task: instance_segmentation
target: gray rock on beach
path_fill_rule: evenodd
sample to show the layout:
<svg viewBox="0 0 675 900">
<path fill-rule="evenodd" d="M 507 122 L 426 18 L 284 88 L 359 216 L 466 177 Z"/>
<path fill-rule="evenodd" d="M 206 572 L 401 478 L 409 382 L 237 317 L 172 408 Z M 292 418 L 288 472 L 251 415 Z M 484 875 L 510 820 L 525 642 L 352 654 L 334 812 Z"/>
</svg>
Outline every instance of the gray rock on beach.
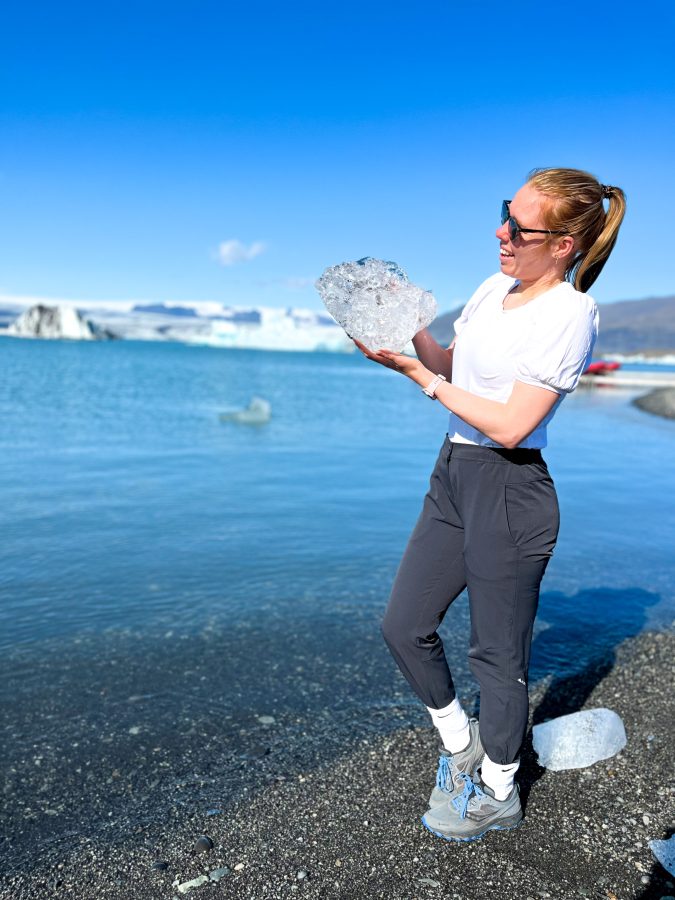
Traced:
<svg viewBox="0 0 675 900">
<path fill-rule="evenodd" d="M 626 734 L 622 720 L 614 711 L 604 708 L 579 711 L 553 719 L 533 727 L 533 747 L 539 758 L 539 765 L 554 771 L 587 767 L 600 760 L 609 758 L 617 754 L 626 744 Z"/>
<path fill-rule="evenodd" d="M 400 352 L 421 329 L 428 326 L 436 316 L 437 308 L 435 299 L 431 293 L 409 282 L 407 275 L 396 263 L 366 257 L 355 262 L 346 262 L 326 269 L 316 283 L 316 287 L 327 310 L 351 337 L 356 338 L 371 350 L 385 348 Z"/>
</svg>

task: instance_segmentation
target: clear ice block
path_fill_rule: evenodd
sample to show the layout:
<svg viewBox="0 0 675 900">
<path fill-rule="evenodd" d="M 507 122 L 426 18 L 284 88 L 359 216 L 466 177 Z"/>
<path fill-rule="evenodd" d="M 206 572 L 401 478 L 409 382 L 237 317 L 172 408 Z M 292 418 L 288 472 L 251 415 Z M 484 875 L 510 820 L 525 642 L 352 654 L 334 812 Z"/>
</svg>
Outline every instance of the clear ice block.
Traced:
<svg viewBox="0 0 675 900">
<path fill-rule="evenodd" d="M 554 771 L 587 767 L 600 760 L 609 758 L 617 754 L 626 745 L 626 735 L 622 719 L 610 709 L 598 708 L 574 713 L 556 718 L 535 726 L 533 730 L 533 747 L 539 758 L 539 765 Z"/>
<path fill-rule="evenodd" d="M 348 335 L 359 340 L 371 350 L 385 348 L 400 352 L 418 332 L 432 322 L 437 312 L 436 300 L 431 293 L 409 282 L 407 275 L 396 263 L 366 257 L 355 262 L 346 262 L 326 269 L 315 284 L 328 311 Z"/>
</svg>

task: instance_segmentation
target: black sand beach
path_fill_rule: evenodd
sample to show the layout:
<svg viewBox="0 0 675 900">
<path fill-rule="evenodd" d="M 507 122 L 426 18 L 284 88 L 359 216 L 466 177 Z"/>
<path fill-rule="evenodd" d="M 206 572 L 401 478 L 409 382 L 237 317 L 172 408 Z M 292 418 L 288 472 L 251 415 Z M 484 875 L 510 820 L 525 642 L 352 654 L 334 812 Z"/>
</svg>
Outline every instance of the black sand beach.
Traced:
<svg viewBox="0 0 675 900">
<path fill-rule="evenodd" d="M 407 700 L 379 712 L 380 723 L 363 722 L 351 712 L 298 717 L 297 729 L 281 728 L 274 715 L 240 731 L 237 753 L 222 754 L 219 737 L 228 726 L 213 709 L 167 700 L 161 715 L 172 716 L 160 739 L 131 724 L 123 737 L 107 733 L 104 712 L 96 721 L 94 696 L 85 727 L 74 708 L 68 760 L 60 743 L 58 756 L 50 756 L 50 742 L 23 748 L 23 765 L 18 758 L 10 765 L 4 793 L 4 861 L 0 897 L 15 900 L 48 898 L 150 900 L 220 897 L 405 898 L 449 897 L 454 900 L 587 897 L 626 900 L 675 896 L 675 880 L 655 861 L 647 841 L 669 837 L 675 824 L 675 788 L 672 777 L 675 632 L 639 634 L 572 677 L 541 683 L 531 690 L 533 723 L 582 708 L 609 707 L 623 717 L 629 743 L 618 756 L 584 769 L 553 773 L 539 768 L 528 738 L 520 779 L 526 818 L 521 828 L 467 844 L 446 843 L 428 833 L 419 822 L 435 774 L 436 742 L 431 728 Z M 134 674 L 120 672 L 120 694 L 142 706 L 143 696 L 127 697 Z M 186 697 L 209 674 L 195 663 L 192 684 L 185 683 Z M 351 672 L 357 694 L 359 678 L 379 677 L 380 671 Z M 214 844 L 211 850 L 194 849 L 203 834 Z M 157 670 L 157 683 L 145 686 L 155 697 L 164 674 Z M 49 711 L 41 710 L 45 729 L 49 728 Z M 15 739 L 23 726 L 14 719 Z"/>
</svg>

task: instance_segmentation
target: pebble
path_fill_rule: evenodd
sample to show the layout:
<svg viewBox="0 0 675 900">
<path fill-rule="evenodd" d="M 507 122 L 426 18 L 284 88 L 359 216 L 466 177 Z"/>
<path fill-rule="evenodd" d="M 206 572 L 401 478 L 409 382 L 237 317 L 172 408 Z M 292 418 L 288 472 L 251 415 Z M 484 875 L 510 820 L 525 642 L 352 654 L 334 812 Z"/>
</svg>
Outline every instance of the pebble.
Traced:
<svg viewBox="0 0 675 900">
<path fill-rule="evenodd" d="M 266 725 L 270 725 L 275 724 L 275 718 L 270 715 L 261 715 L 257 717 L 260 724 Z"/>
<path fill-rule="evenodd" d="M 230 868 L 226 866 L 212 870 L 209 874 L 209 879 L 214 882 L 218 881 L 222 878 L 232 873 L 231 872 Z"/>
<path fill-rule="evenodd" d="M 645 875 L 643 875 L 640 880 L 642 884 L 649 884 L 650 880 L 649 876 Z"/>
<path fill-rule="evenodd" d="M 642 818 L 643 822 L 645 825 L 649 825 L 651 821 L 649 816 L 645 814 Z"/>
<path fill-rule="evenodd" d="M 297 876 L 296 876 L 298 880 L 304 880 L 307 876 L 307 872 L 304 870 L 300 870 L 297 872 Z"/>
<path fill-rule="evenodd" d="M 163 871 L 168 870 L 168 862 L 159 860 L 154 862 L 152 866 L 152 870 Z"/>
<path fill-rule="evenodd" d="M 206 811 L 206 816 L 213 816 L 218 815 L 222 813 L 222 809 L 218 808 L 212 808 Z"/>
<path fill-rule="evenodd" d="M 426 877 L 422 877 L 417 879 L 418 882 L 425 885 L 436 888 L 441 887 L 440 882 Z"/>
<path fill-rule="evenodd" d="M 234 866 L 234 870 L 237 871 L 241 871 L 245 868 L 245 864 L 243 862 L 239 862 Z"/>
<path fill-rule="evenodd" d="M 177 885 L 177 889 L 179 892 L 184 894 L 201 885 L 208 882 L 209 878 L 205 875 L 201 875 L 194 879 Z"/>
<path fill-rule="evenodd" d="M 213 848 L 214 844 L 211 838 L 207 835 L 203 835 L 196 840 L 194 847 L 194 851 L 200 853 L 210 852 Z"/>
</svg>

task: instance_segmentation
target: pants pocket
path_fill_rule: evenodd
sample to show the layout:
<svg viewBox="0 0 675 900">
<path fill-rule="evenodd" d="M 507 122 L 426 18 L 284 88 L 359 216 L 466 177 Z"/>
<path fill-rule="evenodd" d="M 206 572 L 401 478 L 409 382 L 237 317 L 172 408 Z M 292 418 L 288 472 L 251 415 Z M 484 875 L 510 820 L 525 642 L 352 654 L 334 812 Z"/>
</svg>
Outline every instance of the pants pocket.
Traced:
<svg viewBox="0 0 675 900">
<path fill-rule="evenodd" d="M 510 537 L 516 546 L 550 556 L 557 540 L 559 525 L 559 508 L 554 484 L 549 476 L 535 481 L 505 484 L 505 500 L 507 527 Z"/>
</svg>

